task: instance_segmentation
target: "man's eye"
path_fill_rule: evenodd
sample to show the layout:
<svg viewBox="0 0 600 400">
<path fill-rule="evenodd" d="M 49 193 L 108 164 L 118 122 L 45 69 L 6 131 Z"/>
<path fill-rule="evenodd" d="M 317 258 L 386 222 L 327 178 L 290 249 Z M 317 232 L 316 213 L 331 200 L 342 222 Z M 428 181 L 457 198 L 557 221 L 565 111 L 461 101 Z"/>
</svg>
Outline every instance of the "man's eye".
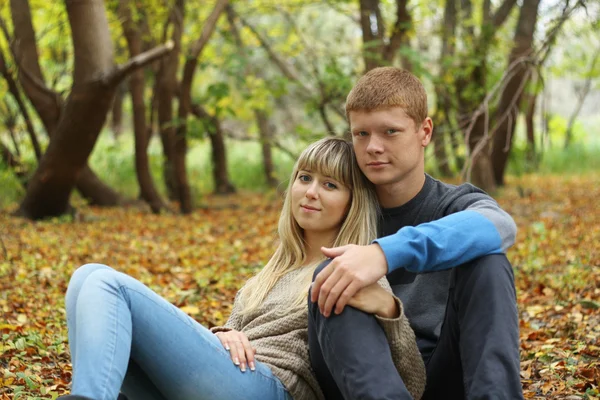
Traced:
<svg viewBox="0 0 600 400">
<path fill-rule="evenodd" d="M 365 137 L 363 136 L 368 136 L 368 132 L 364 131 L 358 131 L 354 133 L 354 136 Z"/>
<path fill-rule="evenodd" d="M 389 129 L 385 132 L 388 134 L 393 134 L 397 132 L 398 132 L 397 129 L 392 128 L 390 129 Z"/>
</svg>

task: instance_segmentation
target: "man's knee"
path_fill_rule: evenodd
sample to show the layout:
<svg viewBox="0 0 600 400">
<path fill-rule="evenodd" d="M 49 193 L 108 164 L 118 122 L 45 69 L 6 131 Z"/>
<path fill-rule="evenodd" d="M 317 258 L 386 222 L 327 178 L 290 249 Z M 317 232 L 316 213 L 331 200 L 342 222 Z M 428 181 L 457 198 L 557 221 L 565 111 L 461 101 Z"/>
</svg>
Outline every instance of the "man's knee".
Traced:
<svg viewBox="0 0 600 400">
<path fill-rule="evenodd" d="M 493 254 L 478 258 L 455 269 L 455 278 L 453 284 L 457 287 L 461 287 L 470 291 L 493 291 L 499 288 L 509 289 L 513 296 L 515 293 L 513 269 L 509 261 L 504 254 Z"/>
</svg>

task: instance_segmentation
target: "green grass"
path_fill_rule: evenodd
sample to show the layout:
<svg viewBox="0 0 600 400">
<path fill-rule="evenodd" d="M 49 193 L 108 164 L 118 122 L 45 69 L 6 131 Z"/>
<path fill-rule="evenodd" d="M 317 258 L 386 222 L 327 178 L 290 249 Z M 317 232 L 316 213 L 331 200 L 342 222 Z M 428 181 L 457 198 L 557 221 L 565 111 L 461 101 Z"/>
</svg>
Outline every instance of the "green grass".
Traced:
<svg viewBox="0 0 600 400">
<path fill-rule="evenodd" d="M 135 172 L 134 145 L 133 137 L 125 133 L 116 141 L 109 132 L 105 131 L 98 140 L 89 161 L 92 168 L 103 181 L 120 193 L 131 198 L 137 197 L 139 191 Z M 227 158 L 230 179 L 237 189 L 251 191 L 261 191 L 268 190 L 264 173 L 260 144 L 255 142 L 226 140 Z M 214 185 L 212 174 L 211 147 L 208 140 L 192 140 L 189 144 L 187 159 L 188 177 L 194 199 L 199 199 L 204 195 L 213 191 Z M 0 209 L 14 206 L 23 197 L 25 190 L 11 171 L 0 162 Z M 148 151 L 151 172 L 158 190 L 165 196 L 166 189 L 162 174 L 163 157 L 161 143 L 157 137 L 151 141 Z M 288 155 L 274 148 L 273 156 L 276 178 L 285 185 L 295 161 Z M 29 171 L 34 171 L 37 164 L 31 151 L 24 147 L 22 161 L 27 166 Z"/>
<path fill-rule="evenodd" d="M 600 170 L 600 143 L 590 143 L 586 145 L 576 142 L 567 150 L 558 145 L 545 150 L 537 167 L 527 163 L 524 149 L 516 144 L 511 153 L 508 168 L 508 175 L 519 175 L 532 172 L 543 174 L 579 174 Z M 127 197 L 134 198 L 138 195 L 138 188 L 134 160 L 134 143 L 132 135 L 124 134 L 116 141 L 109 132 L 105 131 L 100 137 L 90 158 L 90 165 L 103 181 Z M 266 181 L 263 170 L 262 157 L 259 143 L 228 140 L 226 144 L 230 178 L 237 189 L 251 191 L 263 191 L 267 189 Z M 187 160 L 188 174 L 193 196 L 197 200 L 213 190 L 211 151 L 210 143 L 206 140 L 191 140 Z M 0 209 L 14 206 L 23 197 L 25 190 L 11 171 L 0 162 Z M 162 173 L 162 147 L 158 138 L 153 138 L 148 150 L 151 172 L 158 189 L 164 196 L 166 191 Z M 274 149 L 273 154 L 276 176 L 281 183 L 285 185 L 294 162 L 289 155 Z M 34 171 L 36 164 L 32 151 L 24 146 L 22 161 L 30 171 Z M 435 167 L 432 163 L 432 157 L 428 157 L 427 171 L 434 171 Z"/>
<path fill-rule="evenodd" d="M 90 160 L 91 166 L 105 182 L 118 191 L 129 197 L 137 196 L 138 190 L 134 161 L 134 144 L 132 138 L 122 137 L 117 141 L 105 135 L 97 144 Z M 242 190 L 259 191 L 266 190 L 267 186 L 263 170 L 262 156 L 259 144 L 251 142 L 227 141 L 227 160 L 230 178 L 235 187 Z M 214 184 L 212 174 L 211 148 L 208 140 L 195 140 L 190 143 L 186 161 L 189 181 L 195 198 L 214 191 Z M 148 150 L 151 172 L 159 190 L 163 195 L 166 191 L 162 173 L 163 156 L 160 141 L 156 139 L 151 142 Z M 273 156 L 277 178 L 282 181 L 287 179 L 294 162 L 289 156 L 274 149 Z"/>
</svg>

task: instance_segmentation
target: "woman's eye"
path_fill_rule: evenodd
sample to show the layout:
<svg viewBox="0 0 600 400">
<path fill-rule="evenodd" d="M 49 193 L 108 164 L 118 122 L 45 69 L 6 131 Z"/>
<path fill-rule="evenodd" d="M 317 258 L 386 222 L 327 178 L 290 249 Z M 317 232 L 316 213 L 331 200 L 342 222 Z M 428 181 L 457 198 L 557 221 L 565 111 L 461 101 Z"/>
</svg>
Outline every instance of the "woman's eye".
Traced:
<svg viewBox="0 0 600 400">
<path fill-rule="evenodd" d="M 306 175 L 303 174 L 298 177 L 299 180 L 305 182 L 309 182 L 311 180 L 310 176 Z"/>
<path fill-rule="evenodd" d="M 328 182 L 324 185 L 329 189 L 337 189 L 337 185 L 333 183 L 329 182 Z"/>
</svg>

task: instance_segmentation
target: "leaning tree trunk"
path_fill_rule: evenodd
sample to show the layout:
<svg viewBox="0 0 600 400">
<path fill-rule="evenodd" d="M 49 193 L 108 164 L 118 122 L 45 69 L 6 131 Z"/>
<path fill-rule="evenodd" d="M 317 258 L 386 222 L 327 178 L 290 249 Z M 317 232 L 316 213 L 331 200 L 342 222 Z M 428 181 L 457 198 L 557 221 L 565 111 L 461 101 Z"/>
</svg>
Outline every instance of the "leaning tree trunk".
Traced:
<svg viewBox="0 0 600 400">
<path fill-rule="evenodd" d="M 501 95 L 500 102 L 495 117 L 497 126 L 493 138 L 492 163 L 495 181 L 497 185 L 503 185 L 506 166 L 514 135 L 516 123 L 524 88 L 532 72 L 531 64 L 521 59 L 531 55 L 535 28 L 540 0 L 524 0 L 521 7 L 514 38 L 514 46 L 509 56 L 508 62 L 509 66 L 514 68 L 513 73 L 507 83 Z"/>
<path fill-rule="evenodd" d="M 28 0 L 12 0 L 10 5 L 14 29 L 15 39 L 13 53 L 18 60 L 19 70 L 19 81 L 25 93 L 39 116 L 51 141 L 59 122 L 63 106 L 63 102 L 59 94 L 46 87 L 44 77 L 40 67 L 34 29 L 33 28 L 31 14 Z M 91 204 L 103 206 L 113 206 L 121 203 L 120 195 L 100 180 L 90 168 L 86 166 L 86 171 L 77 178 L 76 186 L 83 197 L 89 200 Z"/>
<path fill-rule="evenodd" d="M 136 173 L 140 190 L 140 196 L 147 202 L 154 213 L 159 213 L 163 209 L 169 209 L 164 202 L 157 191 L 150 171 L 147 150 L 149 143 L 149 131 L 146 125 L 146 110 L 144 98 L 145 84 L 144 72 L 143 69 L 138 69 L 132 73 L 129 79 L 129 86 L 131 94 L 133 113 L 133 121 L 135 141 L 135 159 Z M 132 17 L 131 6 L 131 2 L 127 0 L 123 0 L 120 5 L 119 12 L 121 16 L 123 27 L 129 50 L 130 57 L 135 57 L 142 53 L 143 43 L 140 31 L 135 25 Z"/>
<path fill-rule="evenodd" d="M 157 97 L 158 105 L 157 105 L 159 128 L 164 157 L 163 172 L 163 176 L 168 194 L 169 200 L 177 200 L 178 196 L 177 178 L 175 174 L 175 140 L 176 130 L 174 118 L 174 108 L 173 104 L 178 84 L 177 79 L 177 74 L 181 49 L 181 43 L 183 31 L 184 7 L 184 0 L 177 0 L 170 16 L 171 22 L 173 26 L 172 31 L 172 39 L 174 43 L 174 51 L 162 61 L 158 76 L 157 91 L 158 89 Z"/>
<path fill-rule="evenodd" d="M 185 159 L 187 151 L 187 119 L 192 107 L 191 100 L 191 89 L 198 60 L 203 50 L 206 46 L 215 29 L 218 20 L 228 3 L 228 0 L 218 0 L 204 25 L 199 39 L 192 44 L 186 58 L 183 72 L 183 76 L 180 87 L 180 98 L 178 114 L 179 123 L 178 124 L 175 137 L 175 173 L 177 181 L 178 197 L 180 204 L 182 213 L 187 214 L 192 211 L 191 193 L 187 175 Z"/>
<path fill-rule="evenodd" d="M 256 109 L 254 111 L 260 135 L 263 158 L 263 162 L 266 181 L 268 186 L 273 188 L 278 185 L 274 172 L 272 156 L 272 149 L 273 131 L 264 110 Z M 233 37 L 241 56 L 246 60 L 248 56 L 235 21 L 235 14 L 231 5 L 226 6 L 226 12 Z M 262 73 L 259 69 L 255 68 L 253 64 L 246 62 L 245 75 L 251 74 L 262 78 Z M 327 117 L 325 108 L 325 104 L 321 104 L 320 108 L 321 115 L 329 133 L 334 131 L 334 130 Z"/>
<path fill-rule="evenodd" d="M 73 84 L 57 127 L 49 146 L 29 184 L 26 194 L 17 214 L 33 219 L 62 215 L 69 211 L 69 197 L 78 177 L 84 168 L 109 111 L 117 86 L 129 72 L 166 53 L 171 46 L 156 50 L 151 54 L 141 56 L 118 68 L 114 65 L 112 43 L 103 0 L 66 0 L 66 6 L 72 33 L 74 52 L 74 61 Z"/>
</svg>

